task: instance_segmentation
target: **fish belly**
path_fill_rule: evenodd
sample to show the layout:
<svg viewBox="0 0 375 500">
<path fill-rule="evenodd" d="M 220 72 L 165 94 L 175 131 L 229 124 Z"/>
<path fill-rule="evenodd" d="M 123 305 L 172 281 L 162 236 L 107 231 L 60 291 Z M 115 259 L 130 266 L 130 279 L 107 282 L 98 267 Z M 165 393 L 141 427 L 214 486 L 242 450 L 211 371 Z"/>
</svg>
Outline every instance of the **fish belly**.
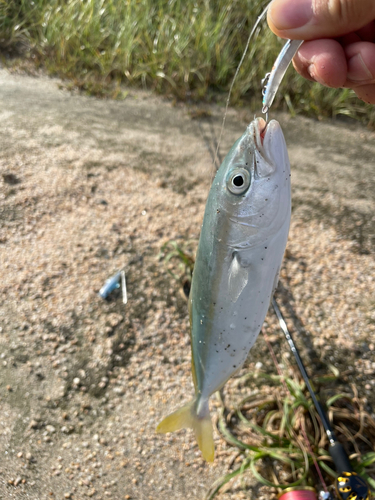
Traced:
<svg viewBox="0 0 375 500">
<path fill-rule="evenodd" d="M 257 247 L 246 251 L 245 260 L 248 266 L 243 271 L 246 276 L 246 284 L 239 295 L 230 296 L 228 285 L 229 262 L 221 276 L 219 287 L 213 286 L 207 278 L 201 285 L 202 289 L 193 307 L 192 317 L 193 327 L 192 349 L 196 376 L 198 393 L 207 398 L 223 386 L 228 379 L 241 368 L 258 336 L 267 313 L 272 296 L 278 280 L 278 275 L 282 260 L 288 232 L 281 228 L 280 232 Z M 206 301 L 199 300 L 200 297 L 205 297 Z"/>
</svg>

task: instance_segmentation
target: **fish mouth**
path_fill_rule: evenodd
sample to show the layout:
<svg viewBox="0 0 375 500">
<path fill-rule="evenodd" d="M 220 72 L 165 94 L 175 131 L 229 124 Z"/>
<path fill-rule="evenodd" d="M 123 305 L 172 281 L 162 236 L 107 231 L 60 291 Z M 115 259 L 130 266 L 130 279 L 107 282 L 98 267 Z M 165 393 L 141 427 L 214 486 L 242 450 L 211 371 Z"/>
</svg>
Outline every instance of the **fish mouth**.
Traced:
<svg viewBox="0 0 375 500">
<path fill-rule="evenodd" d="M 281 155 L 279 149 L 283 149 L 284 141 L 280 125 L 275 119 L 267 123 L 262 117 L 257 117 L 248 125 L 249 138 L 253 145 L 255 155 L 255 173 L 261 176 L 264 176 L 272 173 L 275 169 L 275 159 Z M 275 156 L 276 149 L 278 154 Z"/>
<path fill-rule="evenodd" d="M 268 122 L 267 122 L 262 118 L 257 118 L 256 123 L 256 135 L 262 145 L 267 131 Z"/>
<path fill-rule="evenodd" d="M 269 133 L 275 133 L 276 129 L 280 129 L 279 123 L 275 120 L 266 121 L 261 117 L 255 117 L 253 121 L 249 124 L 248 128 L 249 132 L 254 138 L 255 144 L 258 146 L 262 146 L 266 137 Z"/>
<path fill-rule="evenodd" d="M 266 149 L 266 144 L 268 144 L 267 138 L 269 134 L 269 130 L 273 128 L 273 121 L 268 123 L 261 117 L 256 117 L 250 124 L 248 128 L 249 135 L 254 144 L 255 150 L 267 163 L 272 163 L 272 162 Z"/>
<path fill-rule="evenodd" d="M 256 149 L 263 154 L 264 146 L 264 142 L 269 129 L 270 123 L 266 122 L 262 117 L 257 117 L 248 125 L 248 132 L 250 137 L 253 141 Z"/>
</svg>

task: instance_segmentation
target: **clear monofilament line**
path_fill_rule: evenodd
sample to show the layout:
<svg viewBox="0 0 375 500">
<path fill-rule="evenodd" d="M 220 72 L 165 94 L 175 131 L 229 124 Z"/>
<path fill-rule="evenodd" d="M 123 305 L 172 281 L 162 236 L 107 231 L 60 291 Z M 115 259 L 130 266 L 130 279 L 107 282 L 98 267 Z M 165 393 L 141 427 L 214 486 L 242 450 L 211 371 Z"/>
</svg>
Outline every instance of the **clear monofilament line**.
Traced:
<svg viewBox="0 0 375 500">
<path fill-rule="evenodd" d="M 248 50 L 250 42 L 260 23 L 264 18 L 271 2 L 270 1 L 262 12 L 258 17 L 248 37 L 244 51 L 240 61 L 238 65 L 234 76 L 230 86 L 226 103 L 225 110 L 223 118 L 219 137 L 214 157 L 213 163 L 214 169 L 216 166 L 216 162 L 218 157 L 218 153 L 223 133 L 228 109 L 233 88 L 235 82 Z"/>
</svg>

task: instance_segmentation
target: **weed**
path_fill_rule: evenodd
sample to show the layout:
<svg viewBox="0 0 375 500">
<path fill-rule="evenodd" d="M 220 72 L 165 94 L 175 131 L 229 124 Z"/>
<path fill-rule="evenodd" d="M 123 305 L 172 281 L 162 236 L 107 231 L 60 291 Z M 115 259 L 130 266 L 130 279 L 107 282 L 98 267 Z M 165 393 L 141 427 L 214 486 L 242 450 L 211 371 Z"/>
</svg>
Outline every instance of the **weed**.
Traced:
<svg viewBox="0 0 375 500">
<path fill-rule="evenodd" d="M 0 47 L 9 51 L 19 50 L 47 68 L 50 73 L 69 78 L 76 87 L 92 95 L 123 98 L 120 84 L 140 86 L 185 100 L 210 100 L 214 95 L 224 100 L 254 22 L 267 2 L 263 0 L 219 0 L 212 2 L 204 0 L 86 0 L 0 0 Z M 275 105 L 289 110 L 293 113 L 301 112 L 318 118 L 342 115 L 354 117 L 375 126 L 375 110 L 356 98 L 354 92 L 348 89 L 340 90 L 324 88 L 318 84 L 313 84 L 290 72 L 282 83 Z M 251 45 L 233 88 L 232 105 L 258 95 L 260 104 L 261 80 L 270 69 L 283 43 L 264 27 Z"/>
<path fill-rule="evenodd" d="M 227 408 L 219 395 L 222 404 L 218 424 L 218 431 L 229 444 L 238 448 L 241 455 L 239 467 L 223 476 L 213 484 L 207 495 L 208 500 L 214 499 L 222 487 L 237 477 L 242 477 L 249 468 L 254 477 L 262 484 L 280 490 L 295 486 L 314 486 L 314 459 L 319 464 L 327 484 L 331 484 L 336 475 L 332 467 L 332 460 L 327 451 L 329 443 L 323 426 L 304 383 L 296 377 L 283 377 L 261 373 L 257 375 L 249 374 L 239 380 L 239 384 L 254 385 L 255 390 L 249 390 L 250 395 L 241 401 L 236 408 Z M 367 480 L 372 490 L 375 490 L 375 454 L 372 443 L 375 439 L 375 420 L 363 409 L 363 403 L 353 389 L 353 394 L 338 394 L 328 400 L 326 404 L 333 428 L 340 441 L 345 443 L 356 472 Z"/>
<path fill-rule="evenodd" d="M 187 297 L 189 294 L 194 264 L 193 250 L 196 246 L 196 242 L 186 242 L 180 245 L 174 240 L 171 240 L 164 243 L 159 254 L 159 258 L 161 258 L 167 266 L 168 273 L 181 284 L 184 292 Z"/>
</svg>

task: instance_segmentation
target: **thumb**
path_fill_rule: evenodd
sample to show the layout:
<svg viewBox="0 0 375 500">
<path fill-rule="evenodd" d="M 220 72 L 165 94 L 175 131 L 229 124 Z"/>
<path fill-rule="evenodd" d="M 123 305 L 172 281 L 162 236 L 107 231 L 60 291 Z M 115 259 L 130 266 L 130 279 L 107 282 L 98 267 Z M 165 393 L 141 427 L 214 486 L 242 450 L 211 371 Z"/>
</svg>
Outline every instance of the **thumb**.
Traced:
<svg viewBox="0 0 375 500">
<path fill-rule="evenodd" d="M 277 35 L 284 38 L 307 40 L 322 38 L 331 38 L 343 35 L 357 30 L 375 19 L 375 0 L 273 0 L 268 11 L 268 23 L 272 31 Z"/>
</svg>

